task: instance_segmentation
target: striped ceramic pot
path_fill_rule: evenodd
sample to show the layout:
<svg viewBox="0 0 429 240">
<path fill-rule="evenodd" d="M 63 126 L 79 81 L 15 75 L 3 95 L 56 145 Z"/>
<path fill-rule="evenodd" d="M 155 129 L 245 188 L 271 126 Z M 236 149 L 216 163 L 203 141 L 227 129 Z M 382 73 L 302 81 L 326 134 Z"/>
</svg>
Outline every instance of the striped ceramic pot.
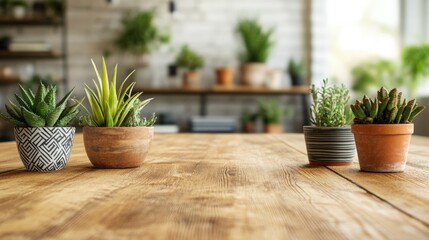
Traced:
<svg viewBox="0 0 429 240">
<path fill-rule="evenodd" d="M 43 127 L 39 128 L 15 128 L 14 131 L 18 150 L 22 161 L 27 170 L 31 171 L 42 172 L 56 171 L 63 169 L 66 165 L 70 156 L 75 131 L 75 127 Z"/>
<path fill-rule="evenodd" d="M 350 126 L 342 127 L 324 127 L 304 126 L 304 133 L 308 156 L 311 166 L 346 166 L 351 165 L 355 155 L 355 144 L 353 135 Z"/>
</svg>

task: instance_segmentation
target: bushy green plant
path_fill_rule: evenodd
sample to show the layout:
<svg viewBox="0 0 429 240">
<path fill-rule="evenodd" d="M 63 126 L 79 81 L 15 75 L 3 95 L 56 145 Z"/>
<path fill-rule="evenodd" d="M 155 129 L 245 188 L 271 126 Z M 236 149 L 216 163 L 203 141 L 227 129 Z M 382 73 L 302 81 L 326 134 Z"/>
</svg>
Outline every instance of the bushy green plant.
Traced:
<svg viewBox="0 0 429 240">
<path fill-rule="evenodd" d="M 166 34 L 161 34 L 158 29 L 154 23 L 155 11 L 150 9 L 149 11 L 133 12 L 125 14 L 122 22 L 124 30 L 116 41 L 116 45 L 121 49 L 125 51 L 128 51 L 133 54 L 145 54 L 150 52 L 161 44 L 169 41 L 169 36 Z"/>
<path fill-rule="evenodd" d="M 295 59 L 290 59 L 287 69 L 288 73 L 292 76 L 300 77 L 304 77 L 305 72 L 305 68 L 303 62 L 299 62 L 294 60 Z"/>
<path fill-rule="evenodd" d="M 334 85 L 330 86 L 328 84 L 328 79 L 324 79 L 323 84 L 319 89 L 313 84 L 311 88 L 311 93 L 313 102 L 310 108 L 310 121 L 312 125 L 319 127 L 341 127 L 346 125 L 350 123 L 353 119 L 353 115 L 348 105 L 350 100 L 349 91 L 344 85 L 338 86 Z"/>
<path fill-rule="evenodd" d="M 23 0 L 12 0 L 10 3 L 11 6 L 18 6 L 27 7 L 28 5 L 27 1 Z"/>
<path fill-rule="evenodd" d="M 260 100 L 258 103 L 259 109 L 258 113 L 265 123 L 270 124 L 276 124 L 280 123 L 284 112 L 283 108 L 280 105 L 278 101 L 274 100 Z"/>
<path fill-rule="evenodd" d="M 429 44 L 422 44 L 418 45 L 406 46 L 402 51 L 400 63 L 396 63 L 390 60 L 380 60 L 367 63 L 364 63 L 353 68 L 352 73 L 354 79 L 353 90 L 366 94 L 373 88 L 377 88 L 380 86 L 384 86 L 390 89 L 399 86 L 406 86 L 408 96 L 415 96 L 418 87 L 429 74 Z"/>
<path fill-rule="evenodd" d="M 264 29 L 259 22 L 255 19 L 241 19 L 238 24 L 237 31 L 241 37 L 244 45 L 244 51 L 240 56 L 243 63 L 265 63 L 267 60 L 274 43 L 273 44 L 272 36 L 274 28 Z"/>
<path fill-rule="evenodd" d="M 388 92 L 383 86 L 377 93 L 377 98 L 371 99 L 366 96 L 363 97 L 362 101 L 356 100 L 355 104 L 351 105 L 351 108 L 355 116 L 354 123 L 361 124 L 392 124 L 409 123 L 413 122 L 414 118 L 422 112 L 426 108 L 423 106 L 418 106 L 415 99 L 413 99 L 407 102 L 405 98 L 402 97 L 402 92 L 400 92 L 395 88 Z"/>
<path fill-rule="evenodd" d="M 190 70 L 194 70 L 202 68 L 204 65 L 204 61 L 202 57 L 191 49 L 186 45 L 182 46 L 181 50 L 176 59 L 176 66 L 186 68 Z"/>
<path fill-rule="evenodd" d="M 90 105 L 91 111 L 86 110 L 88 115 L 81 117 L 81 124 L 85 126 L 98 127 L 113 127 L 136 126 L 152 126 L 155 121 L 155 117 L 153 114 L 152 119 L 140 121 L 138 116 L 143 108 L 145 106 L 153 99 L 151 98 L 140 102 L 138 99 L 143 92 L 132 94 L 132 90 L 136 82 L 133 82 L 124 89 L 124 85 L 134 71 L 131 72 L 125 79 L 117 90 L 116 78 L 117 70 L 117 64 L 115 67 L 112 76 L 111 82 L 109 84 L 107 69 L 104 58 L 102 58 L 102 70 L 100 75 L 95 63 L 91 60 L 98 82 L 93 80 L 95 87 L 94 91 L 87 84 L 85 90 Z"/>
<path fill-rule="evenodd" d="M 35 95 L 31 89 L 26 89 L 20 85 L 19 86 L 20 94 L 15 94 L 17 105 L 9 99 L 9 105 L 5 105 L 8 116 L 0 112 L 0 118 L 5 120 L 18 127 L 62 127 L 69 126 L 76 117 L 79 112 L 78 106 L 82 103 L 83 99 L 70 106 L 66 105 L 73 91 L 68 92 L 57 104 L 56 99 L 56 86 L 46 86 L 41 82 Z"/>
</svg>

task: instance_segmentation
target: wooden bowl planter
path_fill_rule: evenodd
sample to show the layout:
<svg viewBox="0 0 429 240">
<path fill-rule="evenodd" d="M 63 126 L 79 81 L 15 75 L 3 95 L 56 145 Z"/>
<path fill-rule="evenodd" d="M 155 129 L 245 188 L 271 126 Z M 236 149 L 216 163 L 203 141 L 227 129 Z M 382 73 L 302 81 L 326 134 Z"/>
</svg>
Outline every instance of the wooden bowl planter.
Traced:
<svg viewBox="0 0 429 240">
<path fill-rule="evenodd" d="M 200 87 L 200 82 L 201 77 L 199 72 L 197 71 L 190 71 L 192 70 L 184 72 L 183 77 L 183 84 L 185 88 L 195 88 Z"/>
<path fill-rule="evenodd" d="M 55 171 L 63 169 L 66 165 L 70 156 L 75 132 L 75 127 L 56 127 L 22 128 L 16 127 L 14 130 L 15 137 L 20 157 L 25 167 L 28 171 L 45 172 Z"/>
<path fill-rule="evenodd" d="M 304 126 L 304 133 L 310 166 L 350 166 L 355 156 L 355 145 L 353 135 L 350 126 L 344 127 L 326 127 Z"/>
<path fill-rule="evenodd" d="M 230 67 L 224 67 L 220 68 L 217 68 L 216 70 L 217 84 L 220 86 L 231 86 L 233 85 L 234 75 L 234 69 Z"/>
<path fill-rule="evenodd" d="M 150 148 L 154 133 L 153 127 L 85 127 L 83 130 L 83 136 L 85 149 L 89 159 L 96 168 L 133 168 L 141 166 Z"/>
<path fill-rule="evenodd" d="M 356 143 L 360 167 L 361 171 L 376 172 L 403 172 L 406 165 L 408 150 L 411 137 L 414 130 L 414 124 L 352 124 L 352 130 Z"/>
</svg>

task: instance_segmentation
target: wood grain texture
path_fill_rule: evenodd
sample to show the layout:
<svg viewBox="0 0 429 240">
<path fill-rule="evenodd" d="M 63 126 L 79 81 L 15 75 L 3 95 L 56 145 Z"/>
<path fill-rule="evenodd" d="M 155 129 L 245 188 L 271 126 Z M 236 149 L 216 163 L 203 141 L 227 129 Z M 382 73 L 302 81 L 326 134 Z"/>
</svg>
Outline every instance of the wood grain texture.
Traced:
<svg viewBox="0 0 429 240">
<path fill-rule="evenodd" d="M 404 174 L 368 174 L 363 177 L 354 166 L 350 168 L 307 168 L 307 159 L 302 135 L 286 134 L 275 135 L 253 134 L 196 135 L 180 134 L 176 135 L 156 135 L 150 152 L 143 166 L 135 169 L 93 169 L 85 154 L 81 135 L 77 135 L 69 165 L 62 171 L 51 173 L 32 173 L 24 171 L 13 142 L 0 144 L 0 239 L 218 239 L 429 239 L 429 228 L 423 218 L 429 207 L 424 199 L 426 192 L 420 192 L 426 185 L 420 177 L 427 177 L 428 168 L 414 167 L 414 160 L 410 159 L 410 165 Z M 412 197 L 396 196 L 398 190 L 420 198 L 404 206 L 391 201 L 404 202 Z M 362 187 L 358 181 L 371 185 L 378 180 L 379 188 Z M 362 176 L 352 182 L 346 174 Z M 423 151 L 420 144 L 410 151 Z M 404 190 L 403 186 L 416 187 Z M 392 196 L 386 193 L 390 188 Z M 417 158 L 424 156 L 411 154 Z"/>
</svg>

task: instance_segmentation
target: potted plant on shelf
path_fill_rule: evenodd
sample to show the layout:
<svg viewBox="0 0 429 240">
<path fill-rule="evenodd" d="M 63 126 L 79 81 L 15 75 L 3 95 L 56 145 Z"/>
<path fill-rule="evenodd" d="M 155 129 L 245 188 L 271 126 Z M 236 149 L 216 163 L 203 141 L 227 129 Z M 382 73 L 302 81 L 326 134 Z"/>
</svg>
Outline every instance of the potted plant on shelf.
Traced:
<svg viewBox="0 0 429 240">
<path fill-rule="evenodd" d="M 166 33 L 162 33 L 154 21 L 156 14 L 155 10 L 144 10 L 146 11 L 130 12 L 125 13 L 122 22 L 123 30 L 119 35 L 115 42 L 116 45 L 119 49 L 130 53 L 136 57 L 136 65 L 139 67 L 134 75 L 136 79 L 147 80 L 151 81 L 151 73 L 148 68 L 149 64 L 148 58 L 150 53 L 157 49 L 161 45 L 170 42 L 170 36 Z"/>
<path fill-rule="evenodd" d="M 1 118 L 15 125 L 14 132 L 18 150 L 22 161 L 27 170 L 32 171 L 44 172 L 60 170 L 65 167 L 70 156 L 75 130 L 71 125 L 79 112 L 78 108 L 83 99 L 70 106 L 67 103 L 73 91 L 68 92 L 57 104 L 56 99 L 56 86 L 51 86 L 45 87 L 41 82 L 35 95 L 31 89 L 26 89 L 19 85 L 20 95 L 15 94 L 17 104 L 9 100 L 10 105 L 6 105 L 6 110 L 9 116 L 0 113 Z"/>
<path fill-rule="evenodd" d="M 12 13 L 14 18 L 18 18 L 19 19 L 25 17 L 27 9 L 28 4 L 27 3 L 25 0 L 15 0 L 10 2 L 10 5 L 12 9 Z"/>
<path fill-rule="evenodd" d="M 415 98 L 409 101 L 402 98 L 402 93 L 395 88 L 388 92 L 383 86 L 377 93 L 377 98 L 371 99 L 364 95 L 362 101 L 357 101 L 351 107 L 355 117 L 352 127 L 357 149 L 360 167 L 361 171 L 378 172 L 400 172 L 404 171 L 406 163 L 409 144 L 414 128 L 413 119 L 423 111 L 425 107 L 417 105 Z"/>
<path fill-rule="evenodd" d="M 234 77 L 234 68 L 226 66 L 221 66 L 223 67 L 216 68 L 215 72 L 216 72 L 217 81 L 217 85 L 221 86 L 228 87 L 233 85 Z"/>
<path fill-rule="evenodd" d="M 258 114 L 256 113 L 251 113 L 250 111 L 246 110 L 242 112 L 241 117 L 242 126 L 243 132 L 248 133 L 252 133 L 256 132 L 256 120 L 258 116 Z"/>
<path fill-rule="evenodd" d="M 273 100 L 266 100 L 262 101 L 259 101 L 258 106 L 259 104 L 259 115 L 262 119 L 264 123 L 264 132 L 267 133 L 281 133 L 284 131 L 282 123 L 282 118 L 284 111 L 277 101 Z"/>
<path fill-rule="evenodd" d="M 176 64 L 178 67 L 185 68 L 186 70 L 183 75 L 183 83 L 184 87 L 199 87 L 201 79 L 200 74 L 198 70 L 204 66 L 204 61 L 202 57 L 191 49 L 188 46 L 184 45 L 176 59 Z"/>
<path fill-rule="evenodd" d="M 244 51 L 241 55 L 242 66 L 241 67 L 241 79 L 243 84 L 254 86 L 263 86 L 267 77 L 267 73 L 268 69 L 265 63 L 266 63 L 273 45 L 272 35 L 274 30 L 272 28 L 268 29 L 264 29 L 256 19 L 241 19 L 238 24 L 237 30 L 244 44 Z"/>
<path fill-rule="evenodd" d="M 141 166 L 149 150 L 153 137 L 153 124 L 157 121 L 154 113 L 150 119 L 142 118 L 139 112 L 153 99 L 147 99 L 141 102 L 139 99 L 141 92 L 132 94 L 132 90 L 135 84 L 135 81 L 125 88 L 125 83 L 134 71 L 127 76 L 118 89 L 116 80 L 117 64 L 113 72 L 111 81 L 109 82 L 106 64 L 103 57 L 101 76 L 95 64 L 91 59 L 96 75 L 98 81 L 94 81 L 95 89 L 86 86 L 85 90 L 89 102 L 90 110 L 86 109 L 87 114 L 81 118 L 81 123 L 84 127 L 83 130 L 84 146 L 89 159 L 94 166 L 98 168 L 131 168 Z"/>
<path fill-rule="evenodd" d="M 291 80 L 292 86 L 300 86 L 304 84 L 305 70 L 305 68 L 303 62 L 297 62 L 293 59 L 291 59 L 288 64 L 287 70 Z"/>
<path fill-rule="evenodd" d="M 349 92 L 344 86 L 328 85 L 328 79 L 324 79 L 321 87 L 319 88 L 312 86 L 311 91 L 313 102 L 310 108 L 310 118 L 311 126 L 304 126 L 304 133 L 310 166 L 344 166 L 351 165 L 355 155 L 355 146 L 353 137 L 349 123 L 353 120 L 353 115 L 349 107 Z"/>
</svg>

